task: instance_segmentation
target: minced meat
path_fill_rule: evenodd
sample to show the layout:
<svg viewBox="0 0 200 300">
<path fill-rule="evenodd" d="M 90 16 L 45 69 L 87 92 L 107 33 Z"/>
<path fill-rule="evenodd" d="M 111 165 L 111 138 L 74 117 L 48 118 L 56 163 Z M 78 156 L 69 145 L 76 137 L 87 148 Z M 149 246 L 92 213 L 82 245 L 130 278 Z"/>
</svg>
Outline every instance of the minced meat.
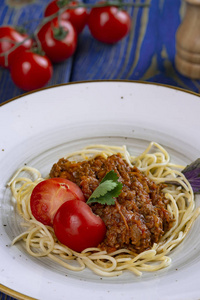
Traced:
<svg viewBox="0 0 200 300">
<path fill-rule="evenodd" d="M 168 212 L 167 207 L 168 201 L 162 192 L 164 185 L 162 184 L 157 185 L 134 166 L 130 167 L 126 161 L 122 159 L 121 154 L 109 156 L 106 160 L 101 155 L 87 161 L 79 162 L 72 162 L 63 158 L 53 165 L 50 173 L 50 177 L 60 177 L 65 178 L 74 182 L 81 188 L 84 195 L 87 200 L 98 186 L 102 179 L 109 171 L 113 170 L 119 175 L 119 180 L 123 185 L 122 192 L 116 199 L 115 205 L 104 205 L 97 203 L 90 204 L 92 211 L 101 217 L 105 224 L 107 229 L 105 238 L 99 247 L 110 252 L 123 248 L 126 248 L 138 253 L 151 248 L 153 243 L 157 243 L 164 234 L 172 227 L 173 221 L 172 215 Z"/>
</svg>

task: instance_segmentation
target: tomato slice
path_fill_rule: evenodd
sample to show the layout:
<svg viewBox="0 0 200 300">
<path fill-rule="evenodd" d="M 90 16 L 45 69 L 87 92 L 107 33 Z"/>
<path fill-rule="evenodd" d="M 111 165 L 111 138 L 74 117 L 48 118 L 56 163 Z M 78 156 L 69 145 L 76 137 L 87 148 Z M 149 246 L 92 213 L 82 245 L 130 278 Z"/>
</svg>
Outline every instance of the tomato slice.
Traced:
<svg viewBox="0 0 200 300">
<path fill-rule="evenodd" d="M 85 202 L 84 196 L 80 188 L 74 183 L 66 179 L 60 178 L 51 178 L 41 182 L 33 189 L 30 200 L 30 205 L 32 213 L 35 219 L 46 225 L 52 226 L 53 222 L 54 216 L 61 205 L 65 202 L 71 200 L 79 200 Z"/>
</svg>

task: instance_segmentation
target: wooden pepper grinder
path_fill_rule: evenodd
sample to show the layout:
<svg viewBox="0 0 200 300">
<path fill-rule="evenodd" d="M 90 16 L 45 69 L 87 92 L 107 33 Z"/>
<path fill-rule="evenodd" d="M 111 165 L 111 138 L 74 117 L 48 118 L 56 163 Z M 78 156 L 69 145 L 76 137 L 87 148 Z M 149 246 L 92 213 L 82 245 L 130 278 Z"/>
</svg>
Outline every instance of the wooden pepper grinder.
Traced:
<svg viewBox="0 0 200 300">
<path fill-rule="evenodd" d="M 184 0 L 186 3 L 186 12 L 182 23 L 178 29 L 176 35 L 176 49 L 175 64 L 178 71 L 183 75 L 193 79 L 200 79 L 200 0 Z"/>
</svg>

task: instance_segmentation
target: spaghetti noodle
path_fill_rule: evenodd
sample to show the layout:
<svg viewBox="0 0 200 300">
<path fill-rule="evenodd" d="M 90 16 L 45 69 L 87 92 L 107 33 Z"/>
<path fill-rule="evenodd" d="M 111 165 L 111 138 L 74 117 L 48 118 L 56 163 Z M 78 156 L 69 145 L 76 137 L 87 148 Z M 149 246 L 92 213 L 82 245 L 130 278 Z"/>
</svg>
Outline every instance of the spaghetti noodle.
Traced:
<svg viewBox="0 0 200 300">
<path fill-rule="evenodd" d="M 152 272 L 166 267 L 171 264 L 171 258 L 168 256 L 175 247 L 184 240 L 196 218 L 200 213 L 200 208 L 195 209 L 194 194 L 189 182 L 181 172 L 183 166 L 171 164 L 169 155 L 165 149 L 157 143 L 151 142 L 145 151 L 140 156 L 133 156 L 127 151 L 126 146 L 121 147 L 101 145 L 94 145 L 86 147 L 82 150 L 68 154 L 65 158 L 75 161 L 88 160 L 99 154 L 105 158 L 114 154 L 120 153 L 123 159 L 127 162 L 129 166 L 135 166 L 142 172 L 157 184 L 162 183 L 170 182 L 162 191 L 169 202 L 166 209 L 171 213 L 174 219 L 173 226 L 161 238 L 158 243 L 154 243 L 153 247 L 149 250 L 144 251 L 138 254 L 128 249 L 120 249 L 112 253 L 108 253 L 98 248 L 88 248 L 80 253 L 76 252 L 61 244 L 57 239 L 52 228 L 41 223 L 34 219 L 30 207 L 30 196 L 34 187 L 41 181 L 44 180 L 38 170 L 26 166 L 18 170 L 8 184 L 10 186 L 13 196 L 16 200 L 18 212 L 27 223 L 21 224 L 28 229 L 12 241 L 13 246 L 17 241 L 22 240 L 25 242 L 27 252 L 34 257 L 39 257 L 46 256 L 57 263 L 70 270 L 75 271 L 81 271 L 86 267 L 90 269 L 99 276 L 111 277 L 121 275 L 123 271 L 128 270 L 139 276 L 144 272 Z M 19 177 L 22 172 L 28 172 L 33 178 L 32 180 L 27 177 Z M 171 184 L 172 181 L 177 184 Z"/>
</svg>

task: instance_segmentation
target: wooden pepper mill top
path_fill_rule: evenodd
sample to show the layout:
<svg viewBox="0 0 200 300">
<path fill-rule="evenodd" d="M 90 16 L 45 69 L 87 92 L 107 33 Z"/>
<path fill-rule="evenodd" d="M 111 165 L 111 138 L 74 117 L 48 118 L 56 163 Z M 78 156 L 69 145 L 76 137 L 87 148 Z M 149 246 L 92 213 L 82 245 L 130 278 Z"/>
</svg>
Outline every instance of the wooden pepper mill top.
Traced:
<svg viewBox="0 0 200 300">
<path fill-rule="evenodd" d="M 186 4 L 186 12 L 182 23 L 178 29 L 176 35 L 176 49 L 175 64 L 177 69 L 181 74 L 193 79 L 200 79 L 200 0 L 185 0 Z"/>
</svg>

